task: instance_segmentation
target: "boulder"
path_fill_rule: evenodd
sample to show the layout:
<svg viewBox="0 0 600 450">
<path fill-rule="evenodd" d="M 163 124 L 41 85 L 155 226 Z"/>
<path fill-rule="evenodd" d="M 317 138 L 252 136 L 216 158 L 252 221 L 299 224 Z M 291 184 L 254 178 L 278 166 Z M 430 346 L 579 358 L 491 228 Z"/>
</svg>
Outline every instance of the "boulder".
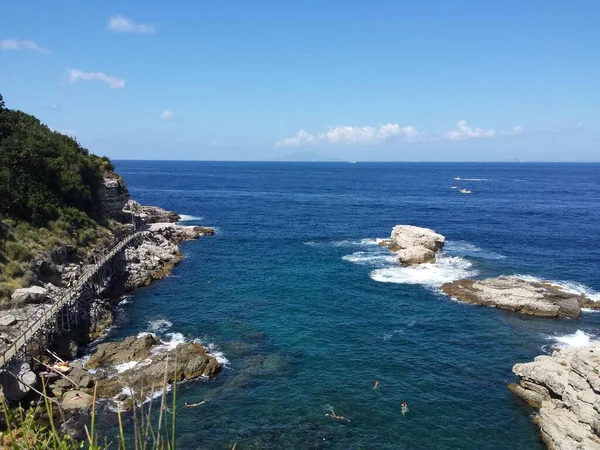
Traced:
<svg viewBox="0 0 600 450">
<path fill-rule="evenodd" d="M 32 287 L 17 289 L 12 293 L 11 298 L 12 303 L 19 305 L 33 303 L 42 303 L 49 300 L 48 289 L 38 286 L 32 286 Z"/>
<path fill-rule="evenodd" d="M 409 265 L 435 262 L 435 253 L 439 251 L 443 248 L 445 241 L 445 237 L 430 229 L 408 225 L 398 225 L 393 228 L 390 240 L 383 241 L 383 245 L 387 245 L 391 250 L 396 252 L 398 260 L 404 264 Z"/>
<path fill-rule="evenodd" d="M 556 350 L 551 356 L 539 356 L 532 362 L 514 365 L 513 371 L 519 379 L 518 384 L 514 383 L 509 386 L 511 391 L 535 407 L 539 408 L 537 423 L 540 427 L 542 438 L 550 449 L 577 449 L 600 450 L 600 393 L 598 389 L 600 382 L 600 343 L 584 347 Z"/>
<path fill-rule="evenodd" d="M 0 379 L 4 396 L 8 403 L 19 401 L 28 395 L 31 390 L 30 387 L 39 388 L 38 383 L 37 376 L 31 369 L 29 364 L 21 361 L 17 361 L 6 369 L 12 374 L 5 373 L 1 375 Z M 19 380 L 15 379 L 15 375 Z"/>
<path fill-rule="evenodd" d="M 92 395 L 91 395 L 79 390 L 72 390 L 64 393 L 61 406 L 65 410 L 70 411 L 84 409 L 90 409 L 93 404 L 93 399 Z"/>
<path fill-rule="evenodd" d="M 490 306 L 535 316 L 575 318 L 579 317 L 581 309 L 580 303 L 587 302 L 587 297 L 565 291 L 549 283 L 525 280 L 514 277 L 499 277 L 482 280 L 463 279 L 443 284 L 440 289 L 446 294 L 458 300 L 477 305 Z"/>
</svg>

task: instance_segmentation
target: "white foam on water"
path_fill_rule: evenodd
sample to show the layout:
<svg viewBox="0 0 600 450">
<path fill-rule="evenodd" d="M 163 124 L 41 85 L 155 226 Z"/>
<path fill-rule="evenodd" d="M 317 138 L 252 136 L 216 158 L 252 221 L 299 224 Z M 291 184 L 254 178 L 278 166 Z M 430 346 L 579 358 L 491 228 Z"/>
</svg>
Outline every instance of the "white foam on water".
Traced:
<svg viewBox="0 0 600 450">
<path fill-rule="evenodd" d="M 117 374 L 123 373 L 124 372 L 137 366 L 138 365 L 138 361 L 129 361 L 131 362 L 127 362 L 115 365 L 114 368 L 115 369 Z"/>
<path fill-rule="evenodd" d="M 521 279 L 525 281 L 541 283 L 539 282 L 546 282 L 558 287 L 566 292 L 572 293 L 577 295 L 582 294 L 595 302 L 600 302 L 600 292 L 596 291 L 590 287 L 577 282 L 567 281 L 560 281 L 543 279 L 533 276 L 516 274 L 518 275 L 511 275 L 510 278 L 514 278 Z"/>
<path fill-rule="evenodd" d="M 373 246 L 377 245 L 382 240 L 380 239 L 368 238 L 364 238 L 359 240 L 344 240 L 334 241 L 330 244 L 336 247 L 359 246 Z"/>
<path fill-rule="evenodd" d="M 172 323 L 168 320 L 164 319 L 159 319 L 157 320 L 149 321 L 148 324 L 149 328 L 151 332 L 163 332 L 167 330 L 172 327 Z"/>
<path fill-rule="evenodd" d="M 409 284 L 417 284 L 434 287 L 459 279 L 470 277 L 477 275 L 477 270 L 473 269 L 472 263 L 465 259 L 457 256 L 452 256 L 438 255 L 435 263 L 427 263 L 410 266 L 405 266 L 397 265 L 390 267 L 378 269 L 371 272 L 370 276 L 373 280 L 386 283 Z"/>
<path fill-rule="evenodd" d="M 122 300 L 117 304 L 120 305 L 130 304 L 132 301 L 133 296 L 131 295 L 127 295 L 122 298 Z"/>
<path fill-rule="evenodd" d="M 496 260 L 500 259 L 504 259 L 507 257 L 498 253 L 487 251 L 475 245 L 465 241 L 447 241 L 443 251 L 453 254 L 457 254 L 461 256 L 469 256 L 479 258 Z"/>
<path fill-rule="evenodd" d="M 160 339 L 161 344 L 156 346 L 151 349 L 152 353 L 157 353 L 157 352 L 174 350 L 178 345 L 187 342 L 183 334 L 176 332 L 168 333 L 164 335 L 168 338 L 164 339 Z"/>
<path fill-rule="evenodd" d="M 555 345 L 560 348 L 580 347 L 584 347 L 596 342 L 593 336 L 581 330 L 577 330 L 575 333 L 566 335 L 558 336 L 549 336 L 548 339 L 556 341 L 559 344 Z"/>
<path fill-rule="evenodd" d="M 384 253 L 369 251 L 359 251 L 342 257 L 342 259 L 346 261 L 362 265 L 380 266 L 397 262 L 396 258 L 388 252 Z"/>
<path fill-rule="evenodd" d="M 315 246 L 318 244 L 314 241 L 306 241 L 302 243 L 305 245 L 310 246 Z"/>
<path fill-rule="evenodd" d="M 207 350 L 207 352 L 217 360 L 221 365 L 225 366 L 229 365 L 229 360 L 225 357 L 223 352 L 219 349 L 217 345 L 212 343 L 207 343 L 209 344 L 203 344 Z"/>
<path fill-rule="evenodd" d="M 196 216 L 184 214 L 179 214 L 180 220 L 179 218 L 179 222 L 198 221 L 204 220 L 203 219 L 203 217 Z"/>
<path fill-rule="evenodd" d="M 489 179 L 485 178 L 462 178 L 463 181 L 489 181 Z"/>
</svg>

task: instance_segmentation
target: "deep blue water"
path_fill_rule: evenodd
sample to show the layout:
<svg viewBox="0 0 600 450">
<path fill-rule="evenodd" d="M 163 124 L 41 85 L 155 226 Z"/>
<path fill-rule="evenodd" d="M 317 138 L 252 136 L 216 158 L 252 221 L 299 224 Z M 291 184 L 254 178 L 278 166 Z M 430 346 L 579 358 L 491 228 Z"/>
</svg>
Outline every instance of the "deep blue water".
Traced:
<svg viewBox="0 0 600 450">
<path fill-rule="evenodd" d="M 600 164 L 253 163 L 120 161 L 116 164 L 136 200 L 196 217 L 186 223 L 216 226 L 218 235 L 182 245 L 186 260 L 168 278 L 136 292 L 127 304 L 120 306 L 119 325 L 108 338 L 115 339 L 155 328 L 157 319 L 173 323 L 157 331 L 164 339 L 199 338 L 230 361 L 216 380 L 185 383 L 179 389 L 179 402 L 210 399 L 205 405 L 192 409 L 180 408 L 178 415 L 178 446 L 185 449 L 236 448 L 529 449 L 544 449 L 531 418 L 532 411 L 507 390 L 513 364 L 530 360 L 557 342 L 551 336 L 595 337 L 600 323 L 600 313 L 584 313 L 579 320 L 543 319 L 457 303 L 436 291 L 441 282 L 468 275 L 482 276 L 522 274 L 571 283 L 571 287 L 597 295 L 600 290 Z M 387 251 L 373 243 L 373 239 L 388 237 L 394 224 L 412 224 L 432 228 L 448 237 L 447 250 L 438 265 L 424 269 L 403 269 L 390 262 Z M 325 416 L 327 404 L 351 420 L 342 424 Z M 411 410 L 405 418 L 400 413 L 400 402 L 407 401 Z M 459 194 L 452 186 L 471 188 L 472 195 Z M 371 389 L 376 378 L 381 384 L 380 390 Z"/>
</svg>

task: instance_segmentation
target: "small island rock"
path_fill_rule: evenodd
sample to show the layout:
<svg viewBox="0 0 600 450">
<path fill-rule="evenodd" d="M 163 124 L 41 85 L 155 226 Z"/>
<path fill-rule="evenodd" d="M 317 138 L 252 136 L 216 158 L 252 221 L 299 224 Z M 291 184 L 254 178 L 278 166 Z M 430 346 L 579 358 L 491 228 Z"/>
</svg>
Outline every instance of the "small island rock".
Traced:
<svg viewBox="0 0 600 450">
<path fill-rule="evenodd" d="M 399 261 L 407 265 L 411 265 L 434 262 L 435 260 L 435 253 L 439 251 L 443 248 L 445 241 L 445 237 L 428 228 L 419 227 L 408 225 L 398 225 L 393 228 L 390 240 L 382 242 L 395 252 Z"/>
</svg>

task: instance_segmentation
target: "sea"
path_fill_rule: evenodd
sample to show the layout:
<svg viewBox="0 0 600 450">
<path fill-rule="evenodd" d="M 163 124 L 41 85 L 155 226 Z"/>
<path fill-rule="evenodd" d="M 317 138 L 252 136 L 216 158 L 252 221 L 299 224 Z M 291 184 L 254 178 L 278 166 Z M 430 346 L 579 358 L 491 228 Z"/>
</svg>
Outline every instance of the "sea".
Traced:
<svg viewBox="0 0 600 450">
<path fill-rule="evenodd" d="M 117 307 L 116 324 L 103 339 L 112 340 L 150 331 L 169 344 L 195 340 L 202 342 L 224 365 L 216 378 L 185 382 L 178 386 L 177 448 L 190 449 L 265 449 L 545 449 L 533 420 L 534 411 L 506 388 L 516 380 L 510 368 L 560 347 L 584 345 L 600 337 L 600 312 L 584 311 L 578 320 L 538 318 L 496 309 L 463 304 L 440 293 L 440 284 L 465 277 L 518 276 L 547 280 L 600 300 L 600 164 L 516 163 L 317 163 L 116 161 L 117 170 L 124 178 L 133 198 L 143 204 L 155 205 L 181 213 L 181 224 L 214 226 L 217 235 L 182 244 L 185 259 L 170 276 L 128 296 Z M 387 238 L 396 223 L 429 227 L 446 236 L 447 244 L 436 263 L 402 268 L 376 239 Z M 100 421 L 107 432 L 115 436 L 116 414 L 107 409 Z M 183 402 L 207 402 L 196 408 L 183 408 Z M 332 409 L 347 420 L 337 421 L 327 415 Z M 401 402 L 408 403 L 409 413 L 401 415 Z"/>
</svg>

